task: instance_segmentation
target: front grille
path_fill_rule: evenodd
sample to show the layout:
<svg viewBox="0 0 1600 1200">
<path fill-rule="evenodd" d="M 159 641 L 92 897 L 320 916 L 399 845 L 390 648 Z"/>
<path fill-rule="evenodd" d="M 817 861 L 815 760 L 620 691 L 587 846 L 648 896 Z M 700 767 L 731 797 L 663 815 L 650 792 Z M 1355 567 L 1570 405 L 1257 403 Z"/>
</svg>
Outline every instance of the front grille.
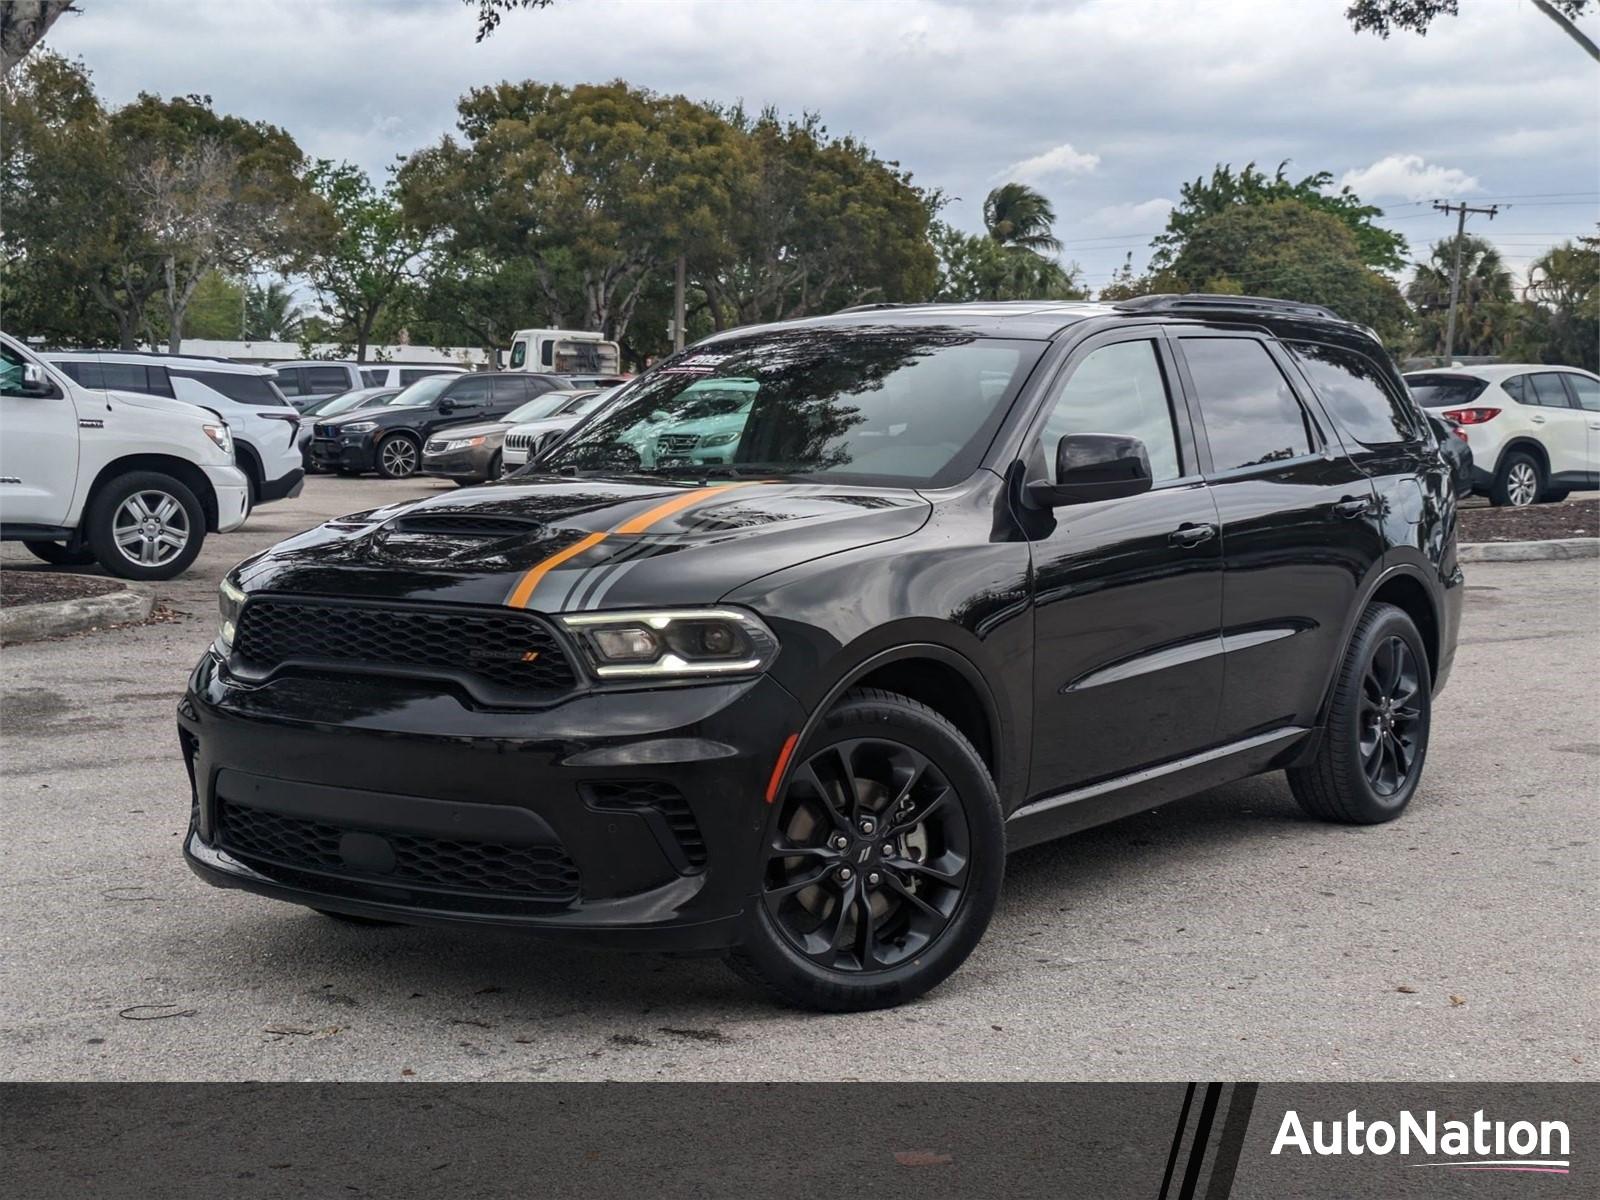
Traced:
<svg viewBox="0 0 1600 1200">
<path fill-rule="evenodd" d="M 223 800 L 218 803 L 216 843 L 235 857 L 294 870 L 434 890 L 496 895 L 523 900 L 571 902 L 579 893 L 578 868 L 559 846 L 525 846 L 443 839 L 396 832 L 359 830 L 237 805 Z M 358 833 L 384 841 L 392 854 L 393 868 L 381 871 L 348 863 L 341 848 L 347 835 Z"/>
<path fill-rule="evenodd" d="M 707 856 L 705 844 L 692 810 L 679 789 L 669 783 L 645 780 L 641 781 L 609 781 L 586 785 L 591 802 L 597 808 L 629 811 L 650 810 L 660 814 L 667 832 L 681 851 L 686 865 L 695 871 L 704 866 Z"/>
<path fill-rule="evenodd" d="M 314 437 L 328 439 L 336 436 L 336 432 L 332 426 L 322 423 L 316 423 L 313 427 L 313 433 Z"/>
<path fill-rule="evenodd" d="M 523 449 L 530 445 L 532 435 L 527 433 L 519 433 L 513 432 L 506 435 L 504 442 L 504 447 Z"/>
<path fill-rule="evenodd" d="M 248 601 L 239 620 L 232 665 L 243 674 L 265 674 L 287 665 L 345 664 L 390 674 L 452 678 L 487 700 L 515 703 L 547 701 L 568 693 L 577 683 L 569 661 L 551 631 L 531 614 L 514 611 L 453 610 L 352 604 L 263 596 Z"/>
<path fill-rule="evenodd" d="M 673 454 L 687 453 L 695 448 L 700 440 L 698 435 L 688 434 L 663 434 L 658 436 L 656 443 L 658 452 Z"/>
</svg>

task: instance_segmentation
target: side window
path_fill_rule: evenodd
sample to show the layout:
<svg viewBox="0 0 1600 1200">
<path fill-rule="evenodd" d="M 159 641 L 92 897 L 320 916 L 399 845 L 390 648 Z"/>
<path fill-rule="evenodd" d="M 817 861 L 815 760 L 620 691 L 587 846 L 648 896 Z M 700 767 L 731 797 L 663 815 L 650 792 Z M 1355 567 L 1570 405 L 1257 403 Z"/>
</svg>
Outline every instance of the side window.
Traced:
<svg viewBox="0 0 1600 1200">
<path fill-rule="evenodd" d="M 1371 446 L 1413 441 L 1420 431 L 1414 423 L 1409 402 L 1392 392 L 1385 377 L 1376 365 L 1364 356 L 1342 348 L 1315 343 L 1286 343 L 1316 393 L 1339 426 L 1364 445 Z"/>
<path fill-rule="evenodd" d="M 1312 440 L 1305 416 L 1289 384 L 1263 344 L 1252 338 L 1186 337 L 1179 340 L 1194 384 L 1215 470 L 1220 472 L 1297 458 L 1312 453 Z"/>
<path fill-rule="evenodd" d="M 1529 383 L 1530 376 L 1524 375 L 1510 378 L 1502 381 L 1500 388 L 1520 404 L 1533 404 L 1537 403 Z"/>
<path fill-rule="evenodd" d="M 103 388 L 101 364 L 79 361 L 56 362 L 56 367 L 79 385 L 90 388 Z"/>
<path fill-rule="evenodd" d="M 1587 376 L 1570 373 L 1565 373 L 1564 378 L 1575 394 L 1579 407 L 1590 412 L 1600 411 L 1600 382 Z"/>
<path fill-rule="evenodd" d="M 341 392 L 350 389 L 350 378 L 347 368 L 336 366 L 316 367 L 306 369 L 302 386 L 306 394 L 324 394 L 332 392 Z"/>
<path fill-rule="evenodd" d="M 1571 406 L 1560 374 L 1552 372 L 1543 372 L 1531 376 L 1531 385 L 1538 405 L 1551 408 L 1570 408 Z"/>
<path fill-rule="evenodd" d="M 519 369 L 525 366 L 527 357 L 527 344 L 525 340 L 517 340 L 513 345 L 510 357 L 510 368 Z"/>
<path fill-rule="evenodd" d="M 149 366 L 145 368 L 147 377 L 147 391 L 152 394 L 173 398 L 174 393 L 167 370 L 164 366 Z"/>
<path fill-rule="evenodd" d="M 1070 434 L 1097 433 L 1137 437 L 1145 443 L 1155 482 L 1179 478 L 1181 472 L 1169 394 L 1154 341 L 1138 340 L 1110 344 L 1092 351 L 1074 367 L 1053 403 L 1041 434 L 1043 461 L 1053 466 L 1059 439 Z"/>
<path fill-rule="evenodd" d="M 0 341 L 0 395 L 21 396 L 27 362 L 21 354 Z M 57 363 L 56 366 L 76 382 L 81 382 L 76 374 L 67 368 L 81 365 L 76 363 Z"/>
<path fill-rule="evenodd" d="M 272 381 L 262 375 L 219 371 L 194 370 L 170 370 L 169 374 L 175 378 L 188 378 L 203 384 L 215 392 L 238 403 L 251 405 L 285 407 L 289 405 L 281 391 L 274 387 Z"/>
<path fill-rule="evenodd" d="M 553 366 L 554 340 L 545 340 L 541 346 L 541 365 L 548 367 Z"/>
<path fill-rule="evenodd" d="M 367 387 L 378 387 L 384 384 L 386 370 L 381 369 L 377 370 L 362 370 L 361 374 L 363 385 Z"/>
<path fill-rule="evenodd" d="M 128 364 L 112 362 L 101 363 L 101 386 L 107 389 L 149 394 L 150 390 L 147 368 L 141 364 Z"/>
<path fill-rule="evenodd" d="M 302 373 L 300 369 L 292 368 L 278 368 L 276 381 L 281 392 L 286 396 L 295 396 L 303 394 L 302 383 Z"/>
<path fill-rule="evenodd" d="M 514 406 L 529 399 L 528 380 L 499 375 L 492 380 L 494 402 L 498 405 Z"/>
<path fill-rule="evenodd" d="M 491 380 L 487 376 L 476 378 L 468 378 L 450 385 L 444 396 L 457 405 L 478 405 L 487 401 L 491 393 Z"/>
</svg>

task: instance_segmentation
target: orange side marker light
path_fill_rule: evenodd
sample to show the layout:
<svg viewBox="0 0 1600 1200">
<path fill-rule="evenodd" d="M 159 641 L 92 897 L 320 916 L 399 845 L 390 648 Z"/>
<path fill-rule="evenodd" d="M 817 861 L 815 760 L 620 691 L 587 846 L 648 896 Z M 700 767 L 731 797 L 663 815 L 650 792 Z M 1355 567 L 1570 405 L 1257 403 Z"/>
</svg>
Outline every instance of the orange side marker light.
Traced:
<svg viewBox="0 0 1600 1200">
<path fill-rule="evenodd" d="M 796 747 L 798 739 L 798 732 L 789 735 L 783 745 L 776 762 L 766 790 L 765 799 L 769 805 L 775 802 L 781 780 Z"/>
</svg>

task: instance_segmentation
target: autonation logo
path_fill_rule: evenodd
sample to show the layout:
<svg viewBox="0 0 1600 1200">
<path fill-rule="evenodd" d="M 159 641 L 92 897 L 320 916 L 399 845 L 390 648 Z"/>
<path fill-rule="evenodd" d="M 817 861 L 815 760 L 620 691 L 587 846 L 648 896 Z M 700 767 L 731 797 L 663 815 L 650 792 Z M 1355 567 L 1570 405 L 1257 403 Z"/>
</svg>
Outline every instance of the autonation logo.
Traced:
<svg viewBox="0 0 1600 1200">
<path fill-rule="evenodd" d="M 1271 1153 L 1276 1156 L 1292 1150 L 1306 1156 L 1421 1155 L 1438 1161 L 1407 1163 L 1414 1167 L 1440 1167 L 1463 1170 L 1569 1174 L 1570 1132 L 1563 1121 L 1490 1120 L 1481 1109 L 1473 1113 L 1470 1121 L 1451 1119 L 1441 1121 L 1432 1109 L 1419 1115 L 1402 1109 L 1395 1120 L 1364 1120 L 1354 1108 L 1344 1118 L 1330 1121 L 1312 1120 L 1309 1130 L 1295 1109 L 1284 1113 Z"/>
</svg>

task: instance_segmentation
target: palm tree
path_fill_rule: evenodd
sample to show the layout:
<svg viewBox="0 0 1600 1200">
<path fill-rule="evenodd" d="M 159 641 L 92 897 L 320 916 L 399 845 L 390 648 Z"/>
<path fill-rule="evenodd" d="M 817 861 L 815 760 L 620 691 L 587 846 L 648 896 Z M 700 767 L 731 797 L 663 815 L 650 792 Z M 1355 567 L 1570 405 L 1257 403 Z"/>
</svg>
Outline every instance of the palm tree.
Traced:
<svg viewBox="0 0 1600 1200">
<path fill-rule="evenodd" d="M 271 281 L 264 287 L 251 284 L 248 289 L 245 303 L 247 340 L 266 340 L 293 341 L 299 339 L 306 313 L 303 308 L 295 303 L 293 294 L 281 281 Z"/>
<path fill-rule="evenodd" d="M 996 188 L 989 193 L 984 203 L 984 222 L 990 238 L 1001 245 L 1023 249 L 1039 254 L 1054 253 L 1060 250 L 1061 244 L 1051 231 L 1056 217 L 1052 204 L 1044 195 L 1024 184 L 1012 181 Z"/>
<path fill-rule="evenodd" d="M 1513 302 L 1512 278 L 1497 250 L 1485 239 L 1467 235 L 1462 242 L 1462 270 L 1457 316 L 1455 353 L 1463 355 L 1494 355 L 1502 352 L 1512 332 Z M 1425 355 L 1442 355 L 1449 303 L 1451 273 L 1455 255 L 1456 239 L 1450 236 L 1434 244 L 1429 262 L 1416 264 L 1416 273 L 1406 288 L 1406 297 L 1417 312 L 1415 351 Z"/>
</svg>

